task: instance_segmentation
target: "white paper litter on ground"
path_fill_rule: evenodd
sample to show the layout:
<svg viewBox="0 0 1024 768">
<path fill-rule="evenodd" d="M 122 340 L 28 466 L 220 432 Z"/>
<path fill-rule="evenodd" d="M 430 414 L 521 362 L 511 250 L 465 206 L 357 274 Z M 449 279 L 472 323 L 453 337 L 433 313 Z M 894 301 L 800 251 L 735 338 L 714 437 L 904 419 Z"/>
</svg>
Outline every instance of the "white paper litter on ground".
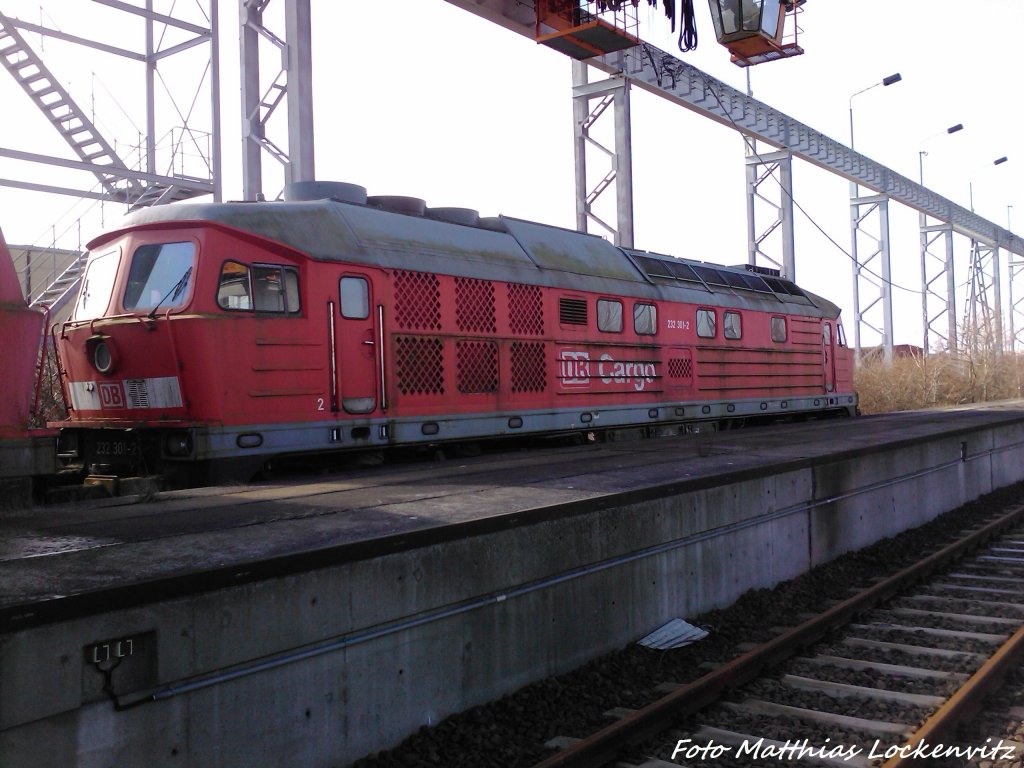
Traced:
<svg viewBox="0 0 1024 768">
<path fill-rule="evenodd" d="M 638 641 L 638 644 L 649 648 L 663 650 L 682 647 L 702 639 L 708 635 L 707 631 L 690 624 L 683 620 L 677 618 Z"/>
</svg>

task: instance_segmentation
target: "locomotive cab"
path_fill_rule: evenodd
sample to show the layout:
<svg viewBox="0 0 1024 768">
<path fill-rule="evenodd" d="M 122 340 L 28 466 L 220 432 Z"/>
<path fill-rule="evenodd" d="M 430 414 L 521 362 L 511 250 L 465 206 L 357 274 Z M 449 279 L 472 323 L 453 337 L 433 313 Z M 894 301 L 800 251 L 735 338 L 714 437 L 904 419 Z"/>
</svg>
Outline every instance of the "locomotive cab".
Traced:
<svg viewBox="0 0 1024 768">
<path fill-rule="evenodd" d="M 239 326 L 222 320 L 244 318 L 261 326 L 248 333 L 272 339 L 276 333 L 265 326 L 281 319 L 300 317 L 299 270 L 296 261 L 240 243 L 232 233 L 185 221 L 177 226 L 145 226 L 117 232 L 92 243 L 80 292 L 70 320 L 61 327 L 59 344 L 69 420 L 63 426 L 60 453 L 66 463 L 82 465 L 90 474 L 126 475 L 164 473 L 177 462 L 195 463 L 208 450 L 209 436 L 196 425 L 222 421 L 232 398 L 230 379 L 242 365 L 237 355 L 246 344 L 232 344 Z"/>
<path fill-rule="evenodd" d="M 199 248 L 196 237 L 137 231 L 92 243 L 80 291 L 70 319 L 61 328 L 59 346 L 69 421 L 62 432 L 59 454 L 66 463 L 83 465 L 91 474 L 137 474 L 155 470 L 172 438 L 164 438 L 164 447 L 136 428 L 153 418 L 168 425 L 184 422 L 186 414 L 175 342 L 168 324 L 171 315 L 183 312 L 193 298 Z M 67 430 L 94 425 L 95 429 Z"/>
</svg>

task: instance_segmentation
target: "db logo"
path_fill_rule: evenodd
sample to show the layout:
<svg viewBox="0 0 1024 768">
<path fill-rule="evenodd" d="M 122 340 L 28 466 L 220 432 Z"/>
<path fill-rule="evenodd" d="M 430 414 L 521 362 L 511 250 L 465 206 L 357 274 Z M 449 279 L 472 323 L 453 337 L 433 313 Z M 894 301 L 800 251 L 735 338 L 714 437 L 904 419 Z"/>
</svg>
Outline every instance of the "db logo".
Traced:
<svg viewBox="0 0 1024 768">
<path fill-rule="evenodd" d="M 109 383 L 107 382 L 101 382 L 98 386 L 99 395 L 102 408 L 111 409 L 122 409 L 126 407 L 126 403 L 120 382 Z"/>
<path fill-rule="evenodd" d="M 590 386 L 590 358 L 588 352 L 577 350 L 562 349 L 559 360 L 560 368 L 560 376 L 563 386 Z"/>
</svg>

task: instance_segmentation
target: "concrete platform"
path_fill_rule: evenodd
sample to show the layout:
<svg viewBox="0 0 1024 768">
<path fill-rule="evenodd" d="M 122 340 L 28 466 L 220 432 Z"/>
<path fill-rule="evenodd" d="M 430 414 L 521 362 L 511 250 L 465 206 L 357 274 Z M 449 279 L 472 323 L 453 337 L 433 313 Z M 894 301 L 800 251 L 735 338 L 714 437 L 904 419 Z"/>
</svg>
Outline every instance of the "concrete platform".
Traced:
<svg viewBox="0 0 1024 768">
<path fill-rule="evenodd" d="M 70 507 L 7 512 L 0 519 L 0 766 L 341 765 L 398 741 L 416 728 L 637 639 L 668 620 L 728 604 L 748 589 L 775 584 L 845 552 L 921 523 L 981 495 L 1024 478 L 1024 402 L 950 410 L 528 452 L 345 472 L 314 481 L 209 489 Z"/>
</svg>

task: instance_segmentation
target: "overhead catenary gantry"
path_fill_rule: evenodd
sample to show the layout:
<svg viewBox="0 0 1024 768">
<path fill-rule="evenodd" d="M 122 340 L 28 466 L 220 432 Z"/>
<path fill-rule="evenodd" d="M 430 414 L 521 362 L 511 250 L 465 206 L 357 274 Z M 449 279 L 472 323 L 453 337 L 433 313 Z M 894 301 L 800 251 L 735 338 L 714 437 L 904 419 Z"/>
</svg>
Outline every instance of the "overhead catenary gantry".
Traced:
<svg viewBox="0 0 1024 768">
<path fill-rule="evenodd" d="M 999 354 L 1003 349 L 1000 272 L 998 268 L 999 248 L 974 239 L 972 246 L 968 285 L 968 298 L 961 327 L 964 346 L 971 352 L 993 351 Z"/>
<path fill-rule="evenodd" d="M 923 350 L 941 349 L 954 353 L 958 350 L 958 334 L 955 291 L 956 287 L 954 269 L 954 233 L 952 225 L 947 222 L 929 223 L 929 219 L 922 213 L 919 217 L 922 298 Z"/>
<path fill-rule="evenodd" d="M 91 189 L 76 189 L 0 179 L 5 186 L 119 202 L 135 207 L 209 194 L 220 200 L 220 84 L 217 16 L 209 5 L 196 20 L 170 6 L 167 13 L 156 12 L 153 0 L 134 5 L 120 0 L 92 0 L 97 4 L 144 20 L 141 51 L 35 24 L 6 13 L 9 3 L 2 3 L 0 14 L 0 63 L 58 132 L 77 159 L 48 156 L 2 147 L 0 157 L 85 171 L 95 175 L 98 184 Z M 145 130 L 137 147 L 115 149 L 115 143 L 107 138 L 37 54 L 25 33 L 32 33 L 74 44 L 140 64 L 145 68 L 143 101 Z M 209 49 L 202 78 L 187 98 L 194 106 L 198 92 L 206 91 L 210 100 L 209 119 L 199 128 L 186 99 L 168 89 L 171 78 L 159 78 L 159 67 L 172 67 L 177 59 L 202 46 Z M 160 121 L 157 108 L 157 79 L 170 97 L 172 117 Z"/>
<path fill-rule="evenodd" d="M 3 13 L 9 2 L 0 0 L 0 62 L 64 139 L 75 159 L 42 155 L 0 146 L 0 157 L 90 172 L 97 180 L 93 189 L 62 187 L 21 180 L 0 180 L 0 185 L 121 203 L 131 208 L 161 204 L 203 195 L 222 199 L 220 46 L 217 1 L 181 5 L 171 0 L 92 0 L 97 4 L 143 21 L 143 37 L 138 51 L 79 35 L 73 35 Z M 263 17 L 271 0 L 239 0 L 240 34 L 240 66 L 243 124 L 243 194 L 246 200 L 263 196 L 263 155 L 271 155 L 283 168 L 284 183 L 314 178 L 314 161 L 309 0 L 283 0 L 284 31 L 277 35 Z M 86 109 L 80 106 L 33 49 L 25 34 L 35 34 L 82 46 L 144 66 L 143 124 L 137 147 L 125 147 L 106 137 Z M 54 310 L 74 292 L 83 265 L 80 257 L 61 260 L 30 300 L 46 304 Z M 175 61 L 205 47 L 205 67 L 192 92 L 187 92 L 188 78 L 161 76 L 161 69 L 176 74 Z M 268 124 L 280 104 L 287 104 L 287 149 L 280 149 L 269 137 Z M 260 46 L 268 44 L 277 50 L 279 65 L 268 85 L 260 78 Z M 162 114 L 158 109 L 158 84 L 170 105 Z M 194 108 L 204 93 L 210 101 L 209 113 Z M 125 80 L 118 91 L 126 93 Z M 284 185 L 277 183 L 274 196 Z"/>
<path fill-rule="evenodd" d="M 1015 352 L 1020 349 L 1024 348 L 1024 292 L 1021 288 L 1024 284 L 1024 261 L 1014 259 L 1012 253 L 1009 258 L 1008 272 L 1009 308 L 1008 316 L 1009 322 L 1008 336 L 1009 340 L 1009 351 Z"/>
<path fill-rule="evenodd" d="M 243 199 L 252 200 L 264 197 L 263 155 L 268 155 L 281 165 L 284 179 L 273 196 L 277 196 L 286 183 L 314 180 L 314 139 L 312 105 L 311 17 L 309 0 L 284 0 L 284 36 L 275 33 L 265 19 L 265 12 L 273 0 L 240 0 L 240 67 L 243 125 Z M 268 135 L 268 124 L 283 100 L 287 106 L 287 150 L 278 146 Z M 261 40 L 275 49 L 281 65 L 267 85 L 261 78 L 260 63 Z"/>
<path fill-rule="evenodd" d="M 588 82 L 588 69 L 584 63 L 577 61 L 572 63 L 573 83 L 574 141 L 577 230 L 588 231 L 590 222 L 594 222 L 609 234 L 616 245 L 633 248 L 633 200 L 631 131 L 629 82 L 626 78 L 609 79 L 593 85 Z M 614 145 L 609 147 L 597 139 L 591 130 L 610 107 L 612 111 Z M 596 204 L 601 196 L 612 187 L 615 191 L 616 222 L 608 222 L 597 213 Z M 588 150 L 602 155 L 607 171 L 596 184 L 590 185 L 588 178 Z"/>
<path fill-rule="evenodd" d="M 74 189 L 1 179 L 0 184 L 79 197 L 120 201 L 132 206 L 152 205 L 209 193 L 221 200 L 221 166 L 219 41 L 217 3 L 210 0 L 197 23 L 175 4 L 156 0 L 92 0 L 97 4 L 142 18 L 145 22 L 142 52 L 44 27 L 0 12 L 0 62 L 64 138 L 78 159 L 53 158 L 0 146 L 0 156 L 92 172 L 98 180 L 98 189 Z M 283 0 L 284 30 L 278 34 L 265 20 L 265 11 L 273 0 L 239 0 L 240 32 L 240 70 L 243 120 L 243 196 L 251 200 L 263 194 L 262 156 L 269 155 L 283 167 L 284 182 L 313 179 L 314 151 L 309 0 Z M 137 62 L 145 66 L 145 132 L 133 157 L 124 157 L 105 136 L 49 70 L 24 36 L 25 32 L 48 36 Z M 173 106 L 180 123 L 177 136 L 169 150 L 163 137 L 172 128 L 159 122 L 156 105 L 157 80 L 167 89 L 173 78 L 159 78 L 158 69 L 200 44 L 209 46 L 208 72 L 189 99 L 194 105 L 200 89 L 209 92 L 211 123 L 197 130 L 190 109 Z M 268 124 L 280 104 L 287 103 L 287 149 L 282 149 L 269 137 Z M 268 84 L 260 79 L 261 43 L 275 48 L 280 64 Z M 181 157 L 200 158 L 197 171 L 183 168 Z"/>
<path fill-rule="evenodd" d="M 608 87 L 624 81 L 693 111 L 778 150 L 780 154 L 748 153 L 748 216 L 756 217 L 756 201 L 769 199 L 758 182 L 758 168 L 769 169 L 774 161 L 787 171 L 790 157 L 795 156 L 840 176 L 866 190 L 851 197 L 851 230 L 853 241 L 854 278 L 861 286 L 855 289 L 855 338 L 859 339 L 861 328 L 880 335 L 883 348 L 891 355 L 893 340 L 887 218 L 889 199 L 909 207 L 984 246 L 1024 256 L 1024 240 L 1009 231 L 767 105 L 663 51 L 643 42 L 633 48 L 588 58 L 585 64 L 609 75 Z M 750 263 L 765 259 L 776 262 L 792 278 L 793 263 L 787 263 L 787 237 L 781 237 L 783 254 L 770 258 L 763 246 L 767 235 L 780 226 L 783 232 L 792 229 L 792 199 L 791 174 L 780 172 L 780 199 L 769 204 L 769 225 L 762 227 L 748 219 Z M 537 18 L 529 4 L 504 0 L 446 0 L 453 4 L 526 37 L 537 38 Z M 948 348 L 955 349 L 955 311 L 952 294 L 948 292 L 944 309 L 925 309 L 927 317 L 952 317 L 946 332 Z M 941 295 L 933 277 L 923 277 L 922 290 L 930 295 L 933 306 Z M 577 184 L 577 210 L 585 210 L 588 205 Z M 618 221 L 614 230 L 632 229 L 632 222 Z M 624 165 L 622 158 L 612 156 L 612 167 Z M 1001 314 L 998 304 L 990 310 L 996 318 Z M 979 269 L 996 263 L 994 259 L 979 264 Z M 983 285 L 993 285 L 994 274 Z M 922 227 L 922 238 L 930 231 Z"/>
<path fill-rule="evenodd" d="M 856 184 L 851 183 L 850 214 L 851 250 L 854 314 L 854 346 L 859 356 L 863 347 L 862 331 L 867 329 L 880 337 L 884 361 L 891 362 L 893 355 L 893 318 L 888 195 L 860 195 Z"/>
<path fill-rule="evenodd" d="M 791 280 L 796 280 L 793 197 L 792 154 L 787 151 L 759 152 L 753 140 L 746 144 L 746 172 L 748 251 L 748 263 L 779 270 L 781 275 Z"/>
<path fill-rule="evenodd" d="M 998 272 L 999 249 L 1024 257 L 1024 241 L 1009 230 L 985 219 L 663 51 L 643 42 L 625 49 L 594 56 L 574 66 L 577 225 L 586 230 L 595 224 L 620 244 L 632 244 L 633 221 L 629 102 L 631 89 L 636 86 L 737 131 L 746 137 L 749 262 L 772 264 L 794 278 L 792 162 L 793 156 L 835 173 L 868 192 L 850 199 L 855 282 L 855 336 L 859 341 L 861 326 L 881 336 L 883 347 L 891 351 L 893 334 L 888 259 L 887 204 L 891 199 L 921 212 L 922 302 L 927 346 L 933 335 L 949 349 L 956 349 L 955 304 L 951 287 L 952 258 L 934 255 L 936 226 L 943 227 L 941 238 L 963 235 L 973 242 L 975 299 L 987 298 L 990 315 L 1001 318 Z M 310 0 L 283 0 L 285 36 L 273 32 L 263 17 L 272 0 L 239 0 L 241 31 L 241 86 L 243 113 L 243 197 L 251 200 L 263 195 L 263 156 L 270 155 L 283 167 L 284 182 L 314 179 Z M 219 82 L 211 77 L 214 131 L 206 178 L 160 176 L 153 154 L 156 144 L 152 105 L 147 110 L 146 171 L 126 170 L 131 165 L 103 155 L 79 155 L 79 160 L 33 157 L 7 150 L 3 154 L 94 171 L 102 187 L 119 178 L 125 190 L 147 189 L 146 202 L 162 202 L 189 194 L 208 192 L 220 197 L 219 124 Z M 155 12 L 152 0 L 139 0 L 145 7 L 116 0 L 93 0 L 100 4 L 147 19 L 146 50 L 134 58 L 147 63 L 149 89 L 158 62 L 205 42 L 211 43 L 211 67 L 217 68 L 216 13 L 209 13 L 207 27 Z M 447 0 L 457 6 L 532 39 L 545 32 L 532 3 L 515 0 Z M 287 151 L 272 141 L 266 126 L 280 104 L 287 101 Z M 261 81 L 259 45 L 267 43 L 276 48 L 281 64 L 269 85 Z M 192 38 L 158 50 L 152 28 L 159 24 L 194 34 Z M 613 140 L 606 145 L 590 133 L 590 127 L 610 108 L 614 125 Z M 587 152 L 600 152 L 608 170 L 596 184 L 587 179 Z M 605 190 L 615 188 L 614 223 L 597 214 L 594 204 Z M 84 40 L 1 16 L 7 27 L 26 29 L 86 44 Z M 1023 278 L 1020 263 L 1011 262 L 1009 290 L 1012 316 L 1024 291 L 1014 289 L 1013 279 Z M 109 53 L 131 54 L 97 42 L 91 46 Z M 778 177 L 778 195 L 769 193 L 765 180 Z M 589 68 L 608 75 L 604 81 L 590 81 Z M 879 220 L 875 235 L 864 226 L 873 215 Z M 1011 316 L 1011 339 L 1024 330 Z M 99 192 L 79 191 L 82 196 L 110 196 L 110 188 Z M 772 149 L 754 150 L 756 141 Z M 936 333 L 945 318 L 944 334 Z"/>
<path fill-rule="evenodd" d="M 98 35 L 72 34 L 14 17 L 10 0 L 0 0 L 0 63 L 67 145 L 68 156 L 45 155 L 11 147 L 0 147 L 0 158 L 82 172 L 95 178 L 93 185 L 61 186 L 20 179 L 0 179 L 2 186 L 100 201 L 121 204 L 132 209 L 208 195 L 221 200 L 220 76 L 219 38 L 215 0 L 179 8 L 178 4 L 149 0 L 132 3 L 115 0 L 93 0 L 95 5 L 107 7 L 122 20 L 142 20 L 141 40 L 131 41 L 109 33 L 110 24 L 103 28 L 106 41 L 95 39 Z M 52 71 L 35 48 L 34 35 L 79 46 L 124 61 L 124 76 L 119 72 L 118 97 L 142 114 L 126 115 L 138 129 L 137 143 L 119 143 L 101 128 L 101 116 L 79 104 L 59 76 Z M 23 250 L 24 263 L 19 266 L 29 302 L 55 313 L 67 304 L 77 289 L 84 265 L 81 241 L 74 250 L 57 249 L 55 235 L 45 268 L 32 259 L 33 248 Z M 127 76 L 133 63 L 142 69 L 141 94 L 132 88 L 133 79 Z M 205 93 L 209 109 L 196 109 Z M 32 273 L 41 272 L 34 287 Z"/>
</svg>

